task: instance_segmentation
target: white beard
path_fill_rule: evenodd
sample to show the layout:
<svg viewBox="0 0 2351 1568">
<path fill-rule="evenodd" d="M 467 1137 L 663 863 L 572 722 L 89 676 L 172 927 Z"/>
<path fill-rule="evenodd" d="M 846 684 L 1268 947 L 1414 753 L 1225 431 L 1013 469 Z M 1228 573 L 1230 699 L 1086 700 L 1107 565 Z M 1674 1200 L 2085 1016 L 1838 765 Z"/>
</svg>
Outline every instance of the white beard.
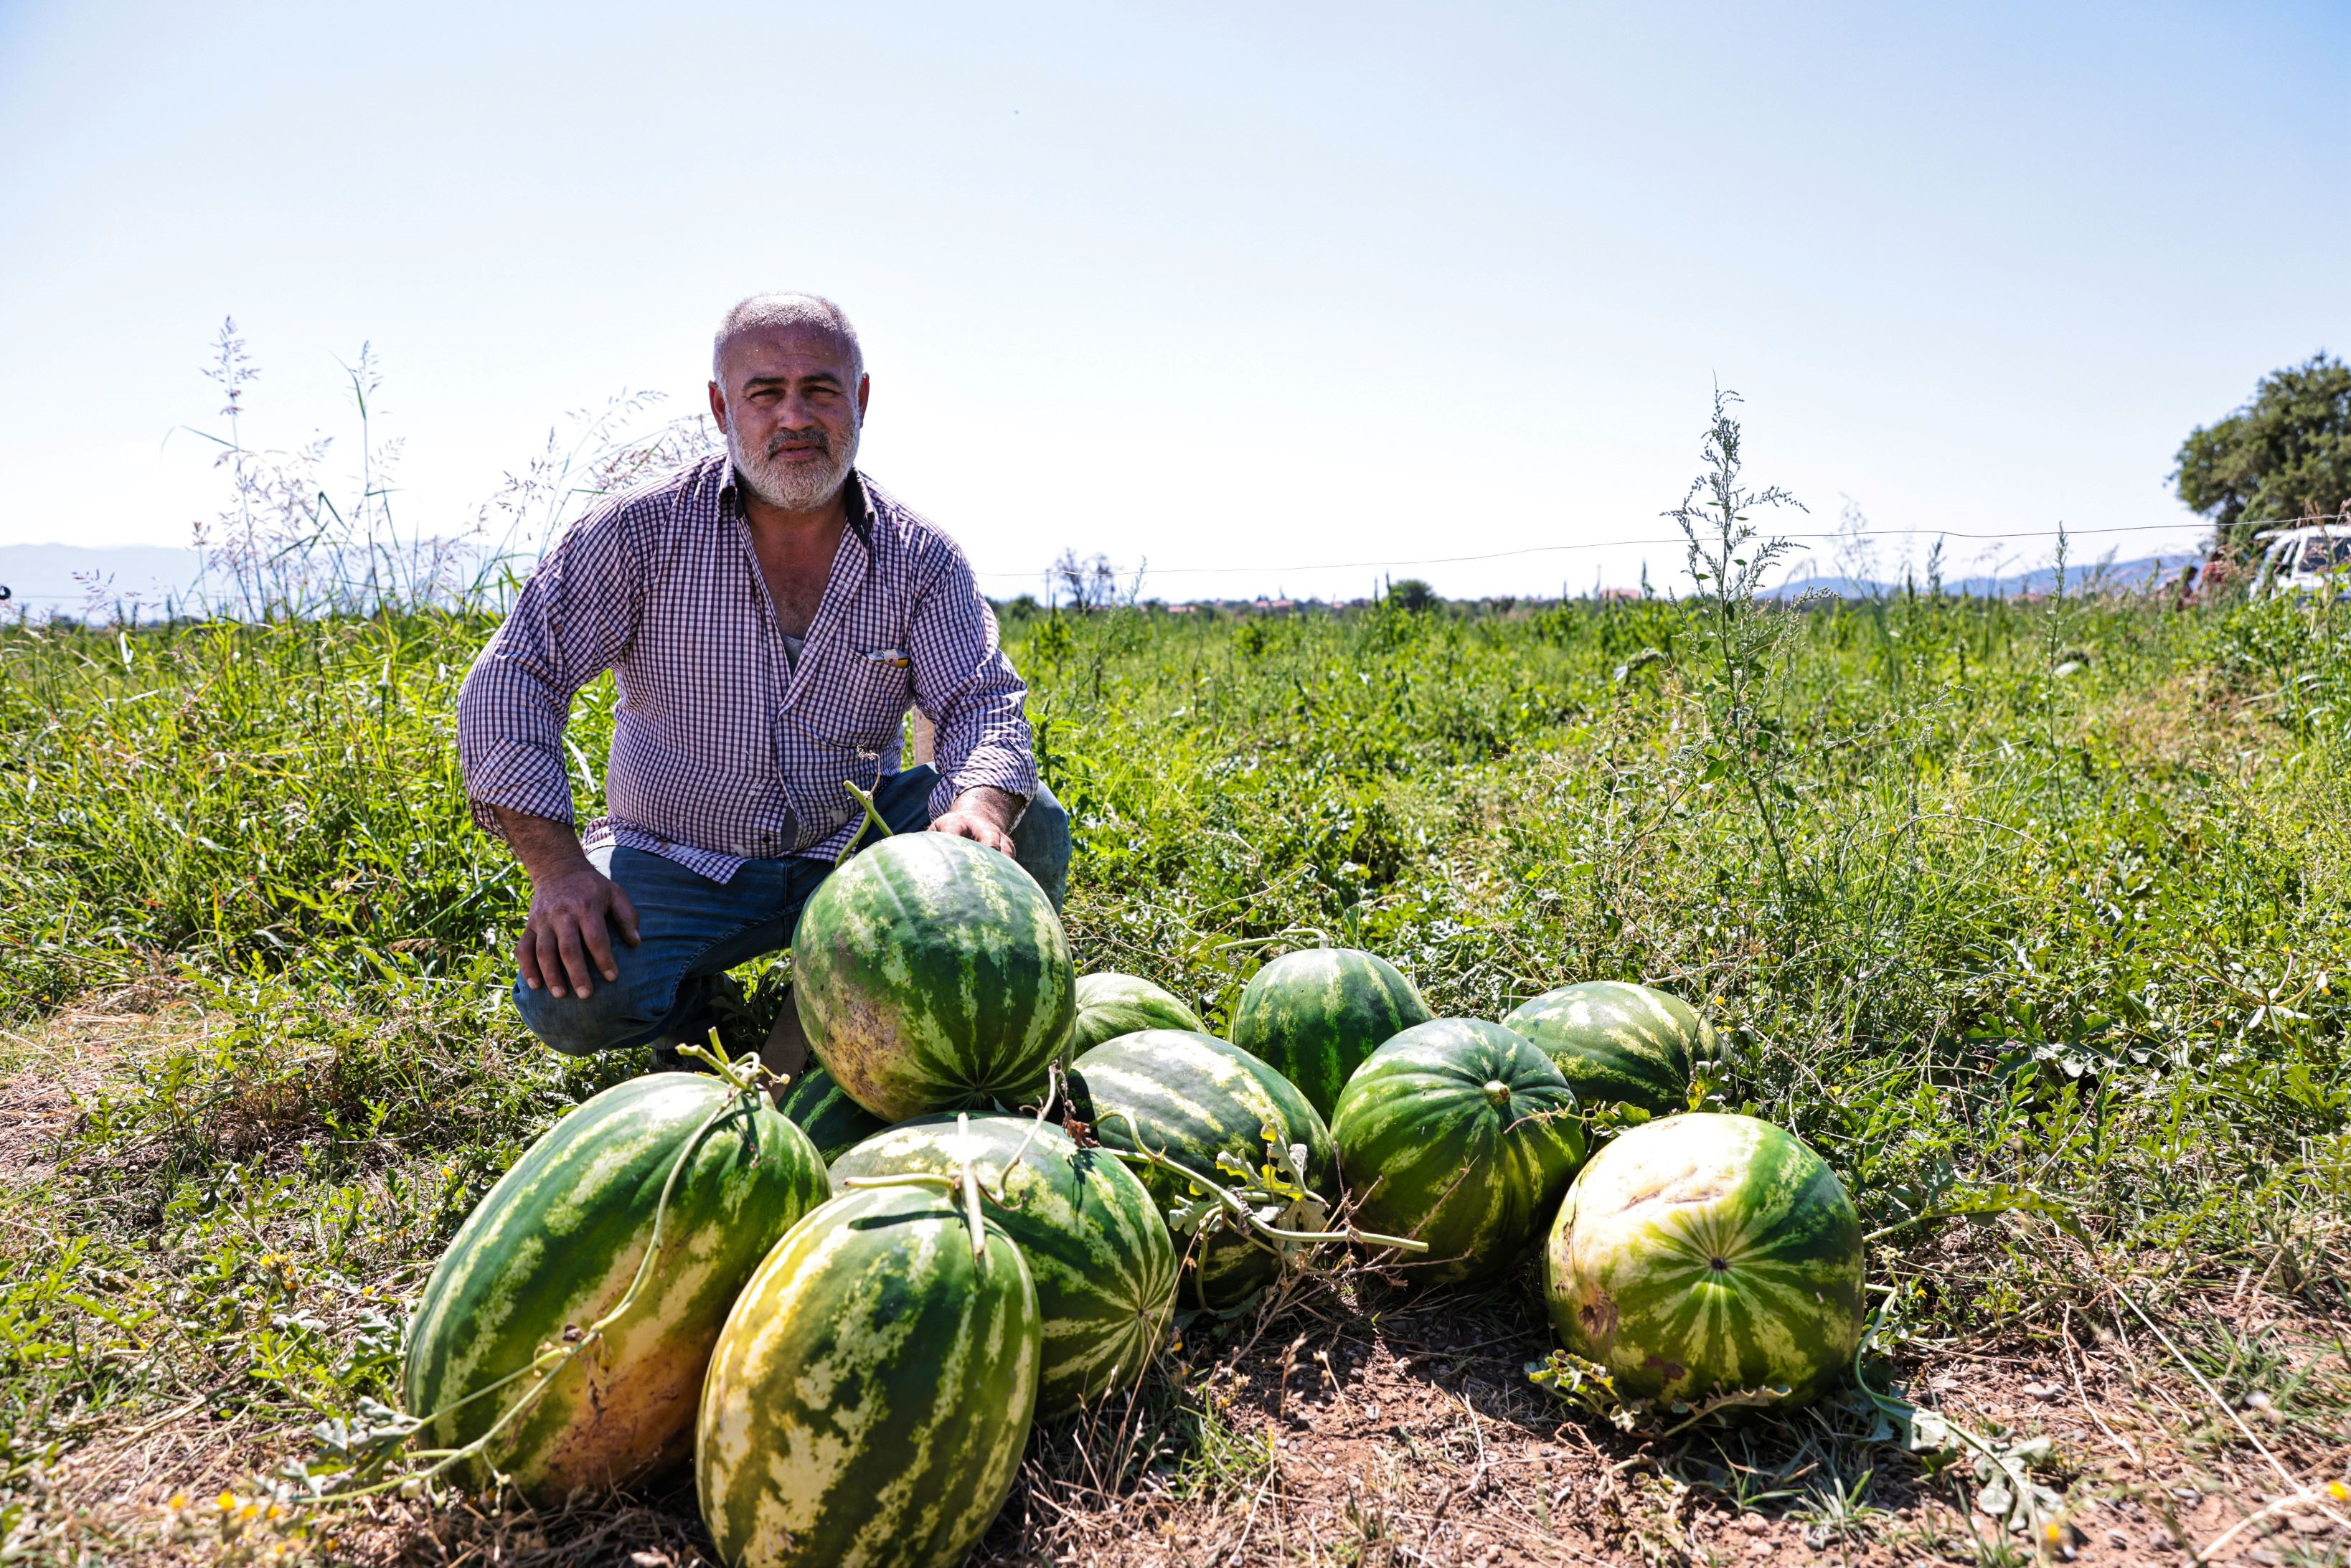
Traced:
<svg viewBox="0 0 2351 1568">
<path fill-rule="evenodd" d="M 814 511 L 829 504 L 840 492 L 853 465 L 862 429 L 852 423 L 845 451 L 833 452 L 828 442 L 825 463 L 820 467 L 788 466 L 765 455 L 756 458 L 745 449 L 730 419 L 727 434 L 728 451 L 738 474 L 761 500 L 781 510 L 794 513 Z"/>
</svg>

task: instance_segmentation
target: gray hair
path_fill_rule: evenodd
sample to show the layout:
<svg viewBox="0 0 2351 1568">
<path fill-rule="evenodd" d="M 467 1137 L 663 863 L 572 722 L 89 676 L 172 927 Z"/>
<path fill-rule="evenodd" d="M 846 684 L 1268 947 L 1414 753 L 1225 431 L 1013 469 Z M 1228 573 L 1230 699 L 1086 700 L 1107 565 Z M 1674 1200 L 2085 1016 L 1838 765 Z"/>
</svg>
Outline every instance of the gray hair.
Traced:
<svg viewBox="0 0 2351 1568">
<path fill-rule="evenodd" d="M 852 383 L 863 376 L 864 367 L 859 336 L 844 312 L 833 301 L 810 293 L 786 292 L 754 295 L 738 301 L 723 318 L 713 341 L 712 380 L 723 382 L 720 366 L 725 349 L 737 338 L 761 329 L 812 325 L 831 333 L 846 347 L 852 364 Z"/>
</svg>

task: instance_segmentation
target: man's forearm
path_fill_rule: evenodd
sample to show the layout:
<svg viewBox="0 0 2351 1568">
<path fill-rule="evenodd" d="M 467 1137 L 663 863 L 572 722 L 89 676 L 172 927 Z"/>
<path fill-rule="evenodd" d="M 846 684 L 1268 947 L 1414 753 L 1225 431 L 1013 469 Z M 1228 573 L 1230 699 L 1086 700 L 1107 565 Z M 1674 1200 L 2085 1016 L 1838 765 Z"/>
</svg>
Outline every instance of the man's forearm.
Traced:
<svg viewBox="0 0 2351 1568">
<path fill-rule="evenodd" d="M 588 864 L 580 841 L 571 823 L 528 814 L 495 805 L 491 806 L 502 833 L 536 886 Z"/>
</svg>

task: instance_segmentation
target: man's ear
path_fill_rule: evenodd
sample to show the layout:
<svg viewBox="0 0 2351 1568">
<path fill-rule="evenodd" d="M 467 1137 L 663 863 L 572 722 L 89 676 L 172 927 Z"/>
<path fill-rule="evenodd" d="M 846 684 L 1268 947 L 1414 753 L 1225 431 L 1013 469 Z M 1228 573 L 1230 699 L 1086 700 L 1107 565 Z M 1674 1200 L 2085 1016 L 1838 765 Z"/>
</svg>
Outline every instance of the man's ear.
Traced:
<svg viewBox="0 0 2351 1568">
<path fill-rule="evenodd" d="M 856 393 L 856 401 L 861 423 L 864 418 L 870 399 L 871 382 L 870 373 L 862 373 Z"/>
<path fill-rule="evenodd" d="M 708 383 L 708 395 L 712 416 L 723 435 L 728 423 L 725 395 L 718 382 L 715 379 Z"/>
</svg>

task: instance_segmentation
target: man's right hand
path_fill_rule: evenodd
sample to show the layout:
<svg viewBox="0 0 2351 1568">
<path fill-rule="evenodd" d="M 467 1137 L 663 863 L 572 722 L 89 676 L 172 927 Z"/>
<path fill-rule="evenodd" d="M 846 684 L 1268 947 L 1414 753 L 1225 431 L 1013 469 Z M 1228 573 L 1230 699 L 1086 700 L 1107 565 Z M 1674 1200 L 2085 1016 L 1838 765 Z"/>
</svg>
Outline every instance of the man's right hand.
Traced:
<svg viewBox="0 0 2351 1568">
<path fill-rule="evenodd" d="M 596 976 L 613 982 L 619 974 L 610 935 L 615 926 L 629 946 L 640 942 L 638 917 L 626 894 L 589 862 L 569 825 L 498 809 L 499 821 L 533 883 L 527 924 L 517 944 L 516 960 L 526 985 L 560 998 L 573 992 L 582 998 L 592 996 Z"/>
</svg>

